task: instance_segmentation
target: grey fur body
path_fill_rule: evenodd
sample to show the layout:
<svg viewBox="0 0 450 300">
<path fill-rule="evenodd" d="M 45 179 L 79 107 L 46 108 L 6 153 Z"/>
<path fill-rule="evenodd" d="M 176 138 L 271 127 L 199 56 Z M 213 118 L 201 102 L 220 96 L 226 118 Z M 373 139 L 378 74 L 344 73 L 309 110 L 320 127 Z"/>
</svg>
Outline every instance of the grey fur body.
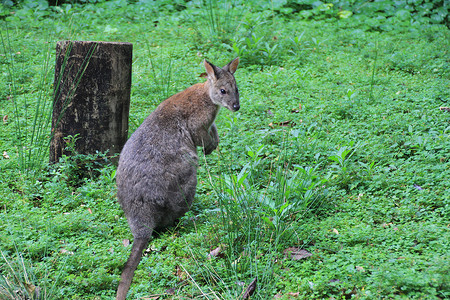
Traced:
<svg viewBox="0 0 450 300">
<path fill-rule="evenodd" d="M 223 68 L 219 68 L 206 61 L 204 62 L 208 77 L 207 82 L 197 84 L 165 100 L 152 112 L 132 135 L 122 150 L 116 175 L 118 200 L 127 218 L 134 240 L 130 256 L 123 270 L 117 293 L 117 299 L 125 299 L 136 268 L 140 261 L 142 252 L 147 246 L 154 229 L 158 229 L 173 225 L 174 221 L 185 214 L 190 208 L 196 191 L 198 158 L 197 147 L 202 147 L 205 154 L 209 154 L 218 146 L 219 138 L 214 121 L 221 106 L 236 112 L 240 107 L 238 89 L 233 75 L 240 60 L 237 58 Z"/>
</svg>

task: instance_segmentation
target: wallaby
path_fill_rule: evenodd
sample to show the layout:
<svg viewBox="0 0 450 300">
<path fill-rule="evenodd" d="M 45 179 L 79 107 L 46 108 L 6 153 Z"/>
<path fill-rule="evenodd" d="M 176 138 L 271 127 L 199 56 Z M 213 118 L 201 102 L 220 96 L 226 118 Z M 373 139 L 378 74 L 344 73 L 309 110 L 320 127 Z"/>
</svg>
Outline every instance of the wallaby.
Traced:
<svg viewBox="0 0 450 300">
<path fill-rule="evenodd" d="M 164 100 L 144 121 L 126 143 L 120 155 L 119 163 L 116 175 L 118 200 L 127 218 L 129 226 L 134 237 L 130 256 L 124 267 L 117 292 L 117 300 L 125 299 L 143 252 L 148 245 L 153 230 L 164 228 L 171 225 L 189 210 L 196 192 L 198 159 L 197 146 L 202 147 L 205 154 L 209 154 L 218 146 L 219 138 L 216 126 L 214 122 L 221 106 L 234 112 L 240 109 L 239 94 L 234 75 L 239 63 L 238 57 L 222 68 L 215 66 L 204 59 L 207 78 L 206 82 L 196 84 Z"/>
</svg>

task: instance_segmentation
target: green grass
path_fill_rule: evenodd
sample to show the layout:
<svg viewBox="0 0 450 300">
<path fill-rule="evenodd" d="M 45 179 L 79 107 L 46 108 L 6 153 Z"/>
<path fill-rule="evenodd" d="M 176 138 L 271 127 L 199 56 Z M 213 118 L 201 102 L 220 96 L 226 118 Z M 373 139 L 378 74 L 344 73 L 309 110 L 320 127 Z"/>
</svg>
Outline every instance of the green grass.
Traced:
<svg viewBox="0 0 450 300">
<path fill-rule="evenodd" d="M 192 209 L 177 225 L 154 237 L 136 272 L 130 292 L 131 299 L 158 297 L 162 299 L 238 299 L 253 279 L 259 278 L 253 299 L 343 299 L 449 299 L 450 141 L 450 114 L 438 108 L 450 106 L 450 32 L 448 28 L 412 15 L 413 22 L 391 9 L 379 19 L 355 11 L 349 18 L 338 19 L 339 6 L 300 8 L 294 5 L 229 2 L 230 10 L 212 8 L 213 1 L 167 1 L 127 4 L 125 0 L 48 8 L 25 3 L 22 7 L 4 7 L 0 10 L 2 35 L 8 45 L 0 53 L 0 134 L 0 177 L 0 249 L 5 257 L 0 263 L 0 274 L 16 289 L 24 291 L 33 286 L 48 292 L 40 299 L 112 299 L 130 249 L 126 242 L 133 239 L 115 196 L 115 167 L 92 165 L 88 172 L 80 173 L 77 167 L 80 160 L 90 161 L 92 157 L 65 158 L 62 164 L 50 168 L 40 162 L 34 165 L 38 175 L 22 173 L 16 122 L 22 124 L 20 136 L 32 135 L 37 110 L 52 94 L 54 46 L 47 43 L 65 39 L 133 42 L 133 74 L 129 130 L 134 131 L 165 95 L 174 93 L 203 80 L 202 59 L 222 65 L 239 54 L 242 60 L 236 75 L 241 97 L 241 110 L 235 114 L 223 109 L 216 120 L 221 140 L 218 150 L 200 163 L 196 202 Z M 282 252 L 289 247 L 299 247 L 311 253 L 310 258 L 291 260 Z M 37 137 L 39 156 L 46 163 L 48 131 Z M 219 247 L 219 254 L 210 258 L 208 254 Z M 6 283 L 0 279 L 0 296 Z"/>
</svg>

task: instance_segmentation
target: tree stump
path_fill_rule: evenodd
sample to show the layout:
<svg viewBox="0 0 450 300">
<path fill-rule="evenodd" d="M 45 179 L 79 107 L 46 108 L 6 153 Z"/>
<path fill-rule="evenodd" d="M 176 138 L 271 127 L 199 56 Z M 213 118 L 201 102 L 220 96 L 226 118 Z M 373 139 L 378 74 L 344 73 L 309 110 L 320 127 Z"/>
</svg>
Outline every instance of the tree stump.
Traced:
<svg viewBox="0 0 450 300">
<path fill-rule="evenodd" d="M 56 163 L 63 154 L 70 154 L 65 152 L 66 143 L 64 142 L 65 137 L 78 135 L 79 138 L 75 144 L 75 150 L 82 154 L 94 154 L 98 151 L 103 152 L 107 150 L 112 155 L 120 152 L 128 137 L 128 121 L 130 101 L 132 58 L 132 43 L 126 43 L 71 41 L 59 41 L 56 47 L 56 60 L 54 86 L 54 95 L 52 125 L 52 137 L 50 145 L 50 163 Z"/>
</svg>

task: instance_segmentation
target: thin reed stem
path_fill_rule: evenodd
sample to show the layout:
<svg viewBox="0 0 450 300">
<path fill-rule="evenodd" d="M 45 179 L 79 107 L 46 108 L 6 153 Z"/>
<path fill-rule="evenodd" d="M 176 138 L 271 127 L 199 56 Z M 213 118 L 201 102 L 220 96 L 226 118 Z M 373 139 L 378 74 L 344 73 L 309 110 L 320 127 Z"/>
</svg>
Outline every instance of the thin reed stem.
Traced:
<svg viewBox="0 0 450 300">
<path fill-rule="evenodd" d="M 374 101 L 373 92 L 374 85 L 375 79 L 376 68 L 378 57 L 378 41 L 376 42 L 375 55 L 374 63 L 373 65 L 371 79 L 371 83 L 370 87 L 369 98 L 372 102 Z"/>
</svg>

